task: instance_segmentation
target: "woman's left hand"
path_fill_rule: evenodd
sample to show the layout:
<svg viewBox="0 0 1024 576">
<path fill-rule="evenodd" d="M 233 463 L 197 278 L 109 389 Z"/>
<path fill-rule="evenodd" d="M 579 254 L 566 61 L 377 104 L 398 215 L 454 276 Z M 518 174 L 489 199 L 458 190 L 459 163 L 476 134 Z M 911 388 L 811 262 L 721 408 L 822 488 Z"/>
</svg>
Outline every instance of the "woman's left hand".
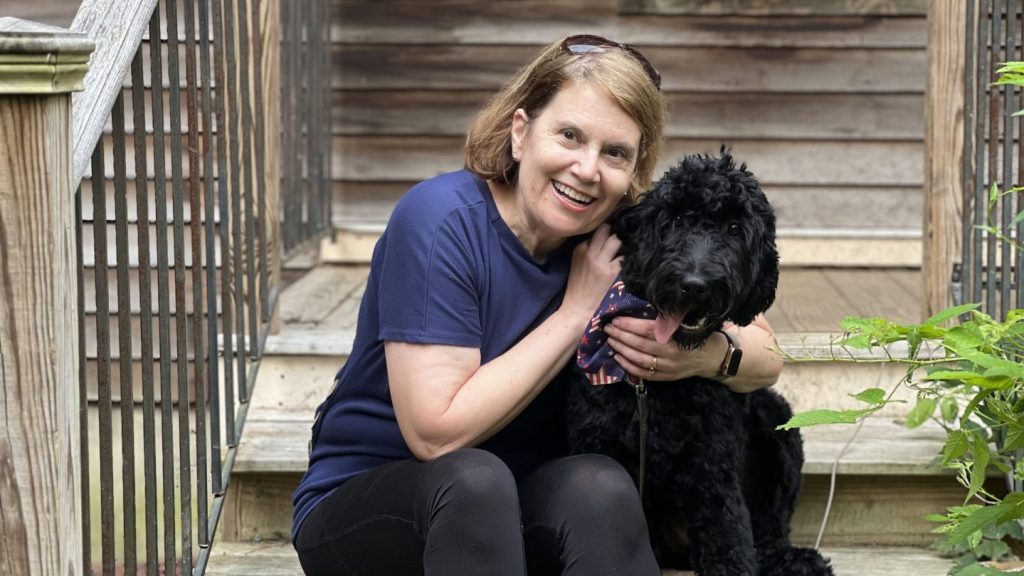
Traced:
<svg viewBox="0 0 1024 576">
<path fill-rule="evenodd" d="M 626 372 L 632 376 L 650 381 L 672 381 L 697 376 L 710 378 L 716 375 L 723 355 L 717 352 L 719 347 L 713 345 L 714 339 L 699 348 L 688 350 L 680 348 L 673 340 L 663 343 L 656 342 L 654 330 L 655 320 L 618 316 L 604 329 L 608 337 L 607 341 L 614 351 L 616 359 Z"/>
<path fill-rule="evenodd" d="M 622 316 L 616 318 L 604 329 L 618 362 L 630 376 L 651 381 L 673 381 L 698 376 L 719 381 L 735 392 L 745 393 L 773 385 L 778 379 L 783 366 L 782 357 L 775 350 L 774 332 L 762 314 L 742 328 L 727 322 L 723 327 L 744 352 L 737 376 L 724 377 L 719 374 L 728 346 L 724 335 L 714 333 L 702 346 L 695 349 L 682 349 L 671 340 L 665 343 L 656 342 L 654 332 L 654 321 Z"/>
</svg>

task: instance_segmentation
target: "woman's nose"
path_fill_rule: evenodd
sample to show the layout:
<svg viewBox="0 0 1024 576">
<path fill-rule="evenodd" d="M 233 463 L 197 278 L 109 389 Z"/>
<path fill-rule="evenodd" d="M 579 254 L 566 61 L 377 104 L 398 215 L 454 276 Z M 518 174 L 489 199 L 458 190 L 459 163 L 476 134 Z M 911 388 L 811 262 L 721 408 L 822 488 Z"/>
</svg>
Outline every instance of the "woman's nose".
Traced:
<svg viewBox="0 0 1024 576">
<path fill-rule="evenodd" d="M 582 181 L 590 183 L 598 181 L 599 175 L 599 153 L 588 149 L 581 150 L 572 168 L 573 174 Z"/>
</svg>

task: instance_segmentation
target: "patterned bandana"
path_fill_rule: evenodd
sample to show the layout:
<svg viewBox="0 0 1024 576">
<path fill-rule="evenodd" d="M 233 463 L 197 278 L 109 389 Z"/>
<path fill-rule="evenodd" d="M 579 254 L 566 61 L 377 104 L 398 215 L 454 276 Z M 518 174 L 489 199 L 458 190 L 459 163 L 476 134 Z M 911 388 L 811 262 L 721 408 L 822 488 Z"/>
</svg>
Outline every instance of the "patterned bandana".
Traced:
<svg viewBox="0 0 1024 576">
<path fill-rule="evenodd" d="M 607 336 L 604 331 L 604 326 L 617 316 L 621 315 L 646 319 L 654 319 L 658 312 L 646 302 L 626 291 L 623 280 L 619 277 L 612 285 L 581 338 L 577 352 L 577 363 L 586 375 L 591 384 L 596 385 L 612 384 L 625 378 L 626 374 L 613 355 L 613 350 L 607 343 Z"/>
</svg>

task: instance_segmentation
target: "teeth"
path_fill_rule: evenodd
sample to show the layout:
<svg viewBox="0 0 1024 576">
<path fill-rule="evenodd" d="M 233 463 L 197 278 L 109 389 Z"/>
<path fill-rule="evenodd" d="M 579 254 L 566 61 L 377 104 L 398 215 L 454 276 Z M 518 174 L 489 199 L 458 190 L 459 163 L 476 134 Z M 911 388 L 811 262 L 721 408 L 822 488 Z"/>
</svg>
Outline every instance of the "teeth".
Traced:
<svg viewBox="0 0 1024 576">
<path fill-rule="evenodd" d="M 687 322 L 683 321 L 680 322 L 680 326 L 684 329 L 690 331 L 695 331 L 702 330 L 705 325 L 707 321 L 707 317 L 701 317 L 693 324 L 688 324 Z"/>
<path fill-rule="evenodd" d="M 553 182 L 553 185 L 557 192 L 566 197 L 580 204 L 587 205 L 594 201 L 594 199 L 576 192 L 575 190 L 557 182 Z"/>
</svg>

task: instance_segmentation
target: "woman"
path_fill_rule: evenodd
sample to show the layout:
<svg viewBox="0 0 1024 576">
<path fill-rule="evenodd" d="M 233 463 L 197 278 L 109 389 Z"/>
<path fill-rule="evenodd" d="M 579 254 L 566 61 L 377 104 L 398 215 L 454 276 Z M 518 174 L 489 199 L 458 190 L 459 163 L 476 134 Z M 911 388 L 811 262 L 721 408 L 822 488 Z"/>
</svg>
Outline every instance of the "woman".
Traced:
<svg viewBox="0 0 1024 576">
<path fill-rule="evenodd" d="M 294 542 L 307 575 L 451 574 L 456 575 L 619 574 L 658 575 L 636 487 L 619 463 L 600 455 L 563 456 L 558 374 L 574 354 L 580 335 L 619 269 L 618 241 L 604 222 L 620 203 L 634 201 L 650 182 L 662 140 L 665 112 L 658 73 L 636 49 L 594 36 L 572 36 L 547 47 L 480 112 L 466 139 L 466 169 L 427 180 L 404 195 L 375 249 L 353 350 L 331 393 L 318 410 L 311 442 L 310 467 L 294 496 Z M 649 380 L 674 380 L 697 374 L 716 378 L 727 347 L 723 337 L 693 352 L 655 341 L 652 321 L 623 318 L 607 334 L 625 370 Z M 728 385 L 740 391 L 773 384 L 782 365 L 764 346 L 772 337 L 769 326 L 760 319 L 744 329 L 733 328 L 749 356 Z"/>
</svg>

